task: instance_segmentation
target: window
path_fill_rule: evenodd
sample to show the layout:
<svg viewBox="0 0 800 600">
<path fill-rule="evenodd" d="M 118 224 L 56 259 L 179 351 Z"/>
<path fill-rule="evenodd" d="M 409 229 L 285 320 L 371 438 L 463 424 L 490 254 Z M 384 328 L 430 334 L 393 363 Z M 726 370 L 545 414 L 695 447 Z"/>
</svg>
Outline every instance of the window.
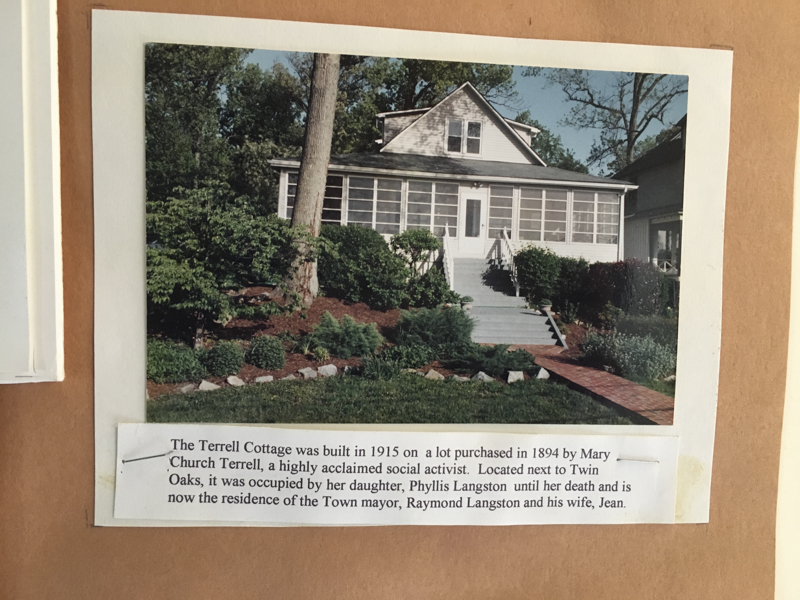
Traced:
<svg viewBox="0 0 800 600">
<path fill-rule="evenodd" d="M 507 230 L 510 238 L 512 235 L 512 223 L 513 189 L 511 186 L 490 186 L 489 213 L 489 238 L 501 238 L 503 229 Z"/>
<path fill-rule="evenodd" d="M 397 234 L 400 230 L 400 211 L 402 188 L 401 180 L 385 179 L 376 179 L 360 177 L 348 177 L 348 223 L 357 224 L 365 227 L 372 228 L 383 234 Z"/>
<path fill-rule="evenodd" d="M 542 241 L 542 224 L 544 193 L 543 189 L 522 188 L 520 195 L 519 238 L 520 240 L 538 241 Z"/>
<path fill-rule="evenodd" d="M 616 244 L 618 239 L 619 217 L 619 197 L 616 193 L 590 192 L 576 191 L 573 198 L 572 221 L 572 242 L 579 243 L 589 243 Z"/>
<path fill-rule="evenodd" d="M 482 126 L 480 122 L 469 122 L 467 132 L 467 141 L 466 152 L 472 154 L 480 154 L 481 138 L 481 132 Z"/>
<path fill-rule="evenodd" d="M 567 220 L 567 204 L 568 192 L 564 190 L 544 190 L 545 198 L 544 224 L 543 241 L 566 242 Z"/>
<path fill-rule="evenodd" d="M 447 152 L 452 153 L 481 154 L 481 141 L 482 123 L 474 121 L 448 120 L 447 125 Z M 466 125 L 466 136 L 464 135 L 465 131 L 465 123 Z"/>
<path fill-rule="evenodd" d="M 341 225 L 342 209 L 343 176 L 333 175 L 327 175 L 325 194 L 323 201 L 322 223 Z M 291 219 L 296 196 L 297 184 L 299 174 L 296 172 L 288 173 L 287 199 L 286 218 Z"/>
<path fill-rule="evenodd" d="M 446 228 L 449 236 L 455 237 L 456 233 L 458 213 L 458 196 L 459 188 L 458 184 L 417 181 L 409 181 L 408 188 L 408 201 L 406 219 L 406 229 L 427 229 L 432 231 L 439 237 L 443 237 Z"/>
</svg>

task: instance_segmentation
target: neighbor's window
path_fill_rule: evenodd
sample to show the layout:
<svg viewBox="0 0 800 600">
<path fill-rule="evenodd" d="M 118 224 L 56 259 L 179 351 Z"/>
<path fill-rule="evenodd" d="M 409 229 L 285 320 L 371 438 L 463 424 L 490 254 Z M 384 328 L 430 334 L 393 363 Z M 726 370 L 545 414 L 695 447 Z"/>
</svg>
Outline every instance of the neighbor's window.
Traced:
<svg viewBox="0 0 800 600">
<path fill-rule="evenodd" d="M 342 220 L 342 204 L 343 176 L 335 175 L 328 175 L 326 181 L 326 188 L 323 202 L 322 223 L 340 225 Z M 287 201 L 286 218 L 291 219 L 296 196 L 298 176 L 297 172 L 288 173 Z"/>
<path fill-rule="evenodd" d="M 400 212 L 402 181 L 392 179 L 377 179 L 351 176 L 348 180 L 348 223 L 355 224 L 374 229 L 383 234 L 398 234 L 400 229 Z"/>
<path fill-rule="evenodd" d="M 512 219 L 513 187 L 509 186 L 490 186 L 489 213 L 489 238 L 501 238 L 503 229 L 507 229 L 509 238 L 512 238 Z"/>
<path fill-rule="evenodd" d="M 406 219 L 406 229 L 428 229 L 439 237 L 443 237 L 446 228 L 450 237 L 456 237 L 458 210 L 458 184 L 418 181 L 409 181 L 408 188 L 408 199 Z"/>
</svg>

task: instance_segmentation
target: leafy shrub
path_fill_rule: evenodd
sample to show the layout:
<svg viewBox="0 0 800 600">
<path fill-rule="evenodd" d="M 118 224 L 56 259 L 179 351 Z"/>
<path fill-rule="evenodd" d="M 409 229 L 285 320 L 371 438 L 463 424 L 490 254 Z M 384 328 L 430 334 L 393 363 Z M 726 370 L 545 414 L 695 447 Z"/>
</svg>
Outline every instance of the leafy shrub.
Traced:
<svg viewBox="0 0 800 600">
<path fill-rule="evenodd" d="M 406 260 L 408 266 L 412 273 L 416 274 L 421 266 L 430 258 L 431 254 L 441 248 L 441 241 L 427 229 L 410 229 L 392 237 L 391 242 L 391 246 L 392 250 Z"/>
<path fill-rule="evenodd" d="M 492 376 L 501 376 L 510 371 L 530 371 L 534 366 L 533 356 L 525 350 L 518 349 L 508 353 L 508 344 L 500 344 L 492 346 L 483 346 L 476 344 L 462 348 L 461 353 L 440 358 L 444 367 L 455 371 L 472 372 L 482 371 Z"/>
<path fill-rule="evenodd" d="M 574 304 L 569 301 L 565 301 L 561 309 L 560 316 L 564 323 L 569 324 L 573 323 L 577 320 L 579 312 L 580 306 L 578 303 Z"/>
<path fill-rule="evenodd" d="M 284 310 L 281 306 L 274 302 L 266 302 L 260 305 L 254 305 L 236 306 L 231 309 L 231 316 L 250 320 L 261 319 L 266 319 L 271 316 L 283 314 Z"/>
<path fill-rule="evenodd" d="M 536 302 L 541 298 L 553 296 L 555 292 L 560 270 L 560 259 L 552 250 L 535 246 L 528 246 L 519 251 L 514 257 L 514 261 L 520 286 L 530 301 Z"/>
<path fill-rule="evenodd" d="M 473 320 L 463 311 L 458 308 L 423 309 L 413 311 L 403 311 L 394 330 L 395 341 L 400 345 L 424 345 L 434 348 L 442 344 L 449 344 L 469 343 L 474 325 Z"/>
<path fill-rule="evenodd" d="M 418 368 L 429 364 L 437 359 L 437 354 L 436 350 L 426 345 L 416 344 L 411 345 L 401 345 L 385 348 L 379 355 L 386 360 L 392 360 L 396 361 L 404 368 Z"/>
<path fill-rule="evenodd" d="M 201 379 L 205 373 L 204 369 L 198 358 L 198 353 L 185 345 L 170 341 L 164 341 L 150 338 L 147 342 L 147 378 L 157 383 L 176 383 Z"/>
<path fill-rule="evenodd" d="M 330 352 L 325 348 L 320 346 L 313 349 L 311 353 L 315 361 L 320 362 L 328 361 L 330 358 Z"/>
<path fill-rule="evenodd" d="M 368 379 L 377 380 L 389 380 L 401 374 L 403 367 L 399 361 L 387 358 L 380 355 L 369 355 L 362 360 L 362 376 Z"/>
<path fill-rule="evenodd" d="M 584 280 L 583 301 L 588 313 L 588 318 L 593 319 L 609 303 L 630 315 L 652 315 L 659 314 L 664 310 L 662 290 L 663 275 L 654 265 L 634 259 L 628 259 L 612 263 L 595 263 L 590 265 Z"/>
<path fill-rule="evenodd" d="M 622 334 L 610 334 L 606 335 L 590 332 L 581 347 L 585 360 L 611 366 L 624 377 L 635 379 L 653 379 L 666 376 L 674 371 L 676 363 L 676 350 L 667 346 L 656 343 L 651 337 L 640 337 Z"/>
<path fill-rule="evenodd" d="M 348 315 L 343 316 L 340 324 L 329 312 L 325 311 L 322 316 L 320 324 L 315 327 L 310 337 L 311 347 L 322 347 L 328 350 L 331 355 L 343 358 L 348 358 L 352 356 L 364 356 L 375 352 L 382 342 L 382 337 L 378 332 L 375 324 L 358 323 Z"/>
<path fill-rule="evenodd" d="M 568 304 L 576 305 L 582 302 L 584 279 L 589 268 L 589 264 L 584 258 L 559 257 L 559 270 L 554 292 L 552 296 L 554 300 L 555 308 L 563 312 Z"/>
<path fill-rule="evenodd" d="M 218 342 L 211 348 L 201 355 L 201 361 L 209 373 L 214 376 L 221 377 L 235 374 L 239 372 L 244 364 L 245 354 L 241 346 L 237 342 L 224 340 Z"/>
<path fill-rule="evenodd" d="M 377 231 L 355 225 L 341 226 L 324 225 L 321 230 L 321 236 L 328 242 L 322 244 L 318 259 L 318 273 L 320 286 L 327 296 L 338 298 L 352 302 L 366 302 L 372 309 L 385 310 L 399 307 L 405 298 L 409 270 L 404 263 L 403 259 L 393 253 L 381 235 Z"/>
<path fill-rule="evenodd" d="M 408 285 L 408 301 L 410 306 L 421 308 L 434 308 L 445 303 L 458 303 L 460 296 L 455 291 L 451 290 L 442 271 L 436 267 L 432 267 L 421 276 L 412 278 Z"/>
<path fill-rule="evenodd" d="M 623 316 L 616 321 L 616 329 L 618 333 L 642 337 L 649 337 L 659 344 L 673 348 L 677 348 L 678 323 L 677 318 L 670 318 L 659 316 Z"/>
<path fill-rule="evenodd" d="M 285 351 L 282 342 L 278 339 L 274 337 L 264 335 L 253 339 L 249 348 L 246 359 L 248 363 L 260 368 L 268 370 L 280 370 L 285 364 Z"/>
</svg>

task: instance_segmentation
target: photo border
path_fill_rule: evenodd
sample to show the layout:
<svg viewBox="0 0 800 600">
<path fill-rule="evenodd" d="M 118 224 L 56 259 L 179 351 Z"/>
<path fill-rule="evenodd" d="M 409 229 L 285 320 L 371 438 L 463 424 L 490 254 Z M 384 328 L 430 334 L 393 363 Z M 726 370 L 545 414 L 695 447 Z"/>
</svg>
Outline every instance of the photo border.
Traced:
<svg viewBox="0 0 800 600">
<path fill-rule="evenodd" d="M 296 429 L 384 430 L 440 432 L 463 431 L 600 435 L 659 435 L 680 437 L 676 522 L 708 523 L 718 383 L 722 304 L 722 261 L 731 101 L 732 51 L 721 50 L 521 39 L 355 26 L 177 14 L 102 10 L 92 11 L 92 98 L 95 264 L 94 344 L 95 362 L 95 526 L 260 526 L 268 523 L 126 520 L 113 518 L 117 423 L 145 423 L 146 401 L 146 282 L 145 235 L 144 46 L 152 42 L 209 45 L 243 48 L 318 52 L 596 70 L 666 73 L 689 76 L 687 112 L 692 118 L 686 140 L 681 288 L 675 417 L 673 426 L 631 425 L 427 425 L 345 424 L 240 425 Z"/>
</svg>

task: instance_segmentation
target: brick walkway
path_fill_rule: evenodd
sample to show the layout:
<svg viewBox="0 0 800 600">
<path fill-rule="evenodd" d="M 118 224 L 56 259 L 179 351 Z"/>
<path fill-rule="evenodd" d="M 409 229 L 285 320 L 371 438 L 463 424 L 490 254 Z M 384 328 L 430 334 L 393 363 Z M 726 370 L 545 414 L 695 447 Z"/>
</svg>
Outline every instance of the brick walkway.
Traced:
<svg viewBox="0 0 800 600">
<path fill-rule="evenodd" d="M 578 387 L 598 397 L 627 411 L 638 414 L 649 422 L 658 425 L 672 425 L 674 412 L 674 399 L 650 389 L 604 371 L 578 365 L 575 361 L 569 358 L 550 353 L 546 354 L 535 353 L 537 364 L 558 376 L 571 382 Z"/>
</svg>

